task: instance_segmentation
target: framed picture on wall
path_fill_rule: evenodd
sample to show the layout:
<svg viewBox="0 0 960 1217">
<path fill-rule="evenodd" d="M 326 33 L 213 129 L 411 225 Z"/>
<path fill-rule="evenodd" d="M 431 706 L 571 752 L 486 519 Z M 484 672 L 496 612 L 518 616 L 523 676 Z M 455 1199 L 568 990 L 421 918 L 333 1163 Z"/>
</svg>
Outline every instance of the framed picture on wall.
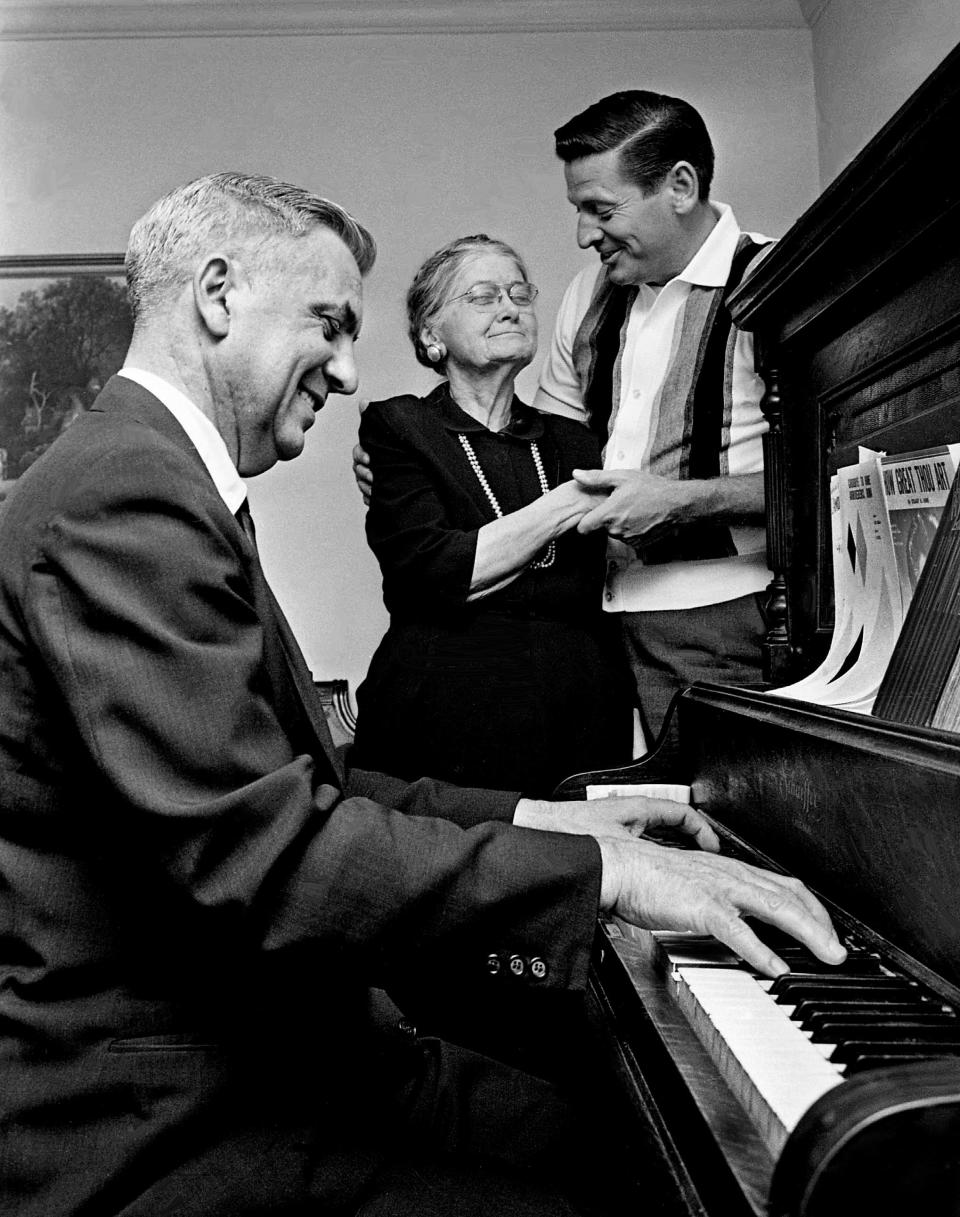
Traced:
<svg viewBox="0 0 960 1217">
<path fill-rule="evenodd" d="M 103 383 L 122 365 L 133 327 L 125 292 L 122 253 L 89 255 L 0 257 L 0 502 L 9 487 L 70 423 L 90 406 Z"/>
</svg>

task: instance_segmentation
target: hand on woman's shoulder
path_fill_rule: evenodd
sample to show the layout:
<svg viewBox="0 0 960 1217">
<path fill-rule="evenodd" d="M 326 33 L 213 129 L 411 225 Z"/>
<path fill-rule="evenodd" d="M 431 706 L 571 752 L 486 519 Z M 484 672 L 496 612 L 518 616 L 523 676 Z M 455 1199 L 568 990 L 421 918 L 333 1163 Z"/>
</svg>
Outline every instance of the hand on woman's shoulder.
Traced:
<svg viewBox="0 0 960 1217">
<path fill-rule="evenodd" d="M 434 410 L 426 400 L 411 394 L 406 394 L 369 403 L 361 414 L 359 430 L 359 447 L 369 455 L 388 449 L 419 450 L 425 445 L 430 449 L 435 445 L 437 423 Z M 367 486 L 367 496 L 371 490 Z"/>
<path fill-rule="evenodd" d="M 361 423 L 374 419 L 387 420 L 409 416 L 410 411 L 423 406 L 425 399 L 412 394 L 401 394 L 390 398 L 369 402 L 362 408 L 361 417 Z"/>
</svg>

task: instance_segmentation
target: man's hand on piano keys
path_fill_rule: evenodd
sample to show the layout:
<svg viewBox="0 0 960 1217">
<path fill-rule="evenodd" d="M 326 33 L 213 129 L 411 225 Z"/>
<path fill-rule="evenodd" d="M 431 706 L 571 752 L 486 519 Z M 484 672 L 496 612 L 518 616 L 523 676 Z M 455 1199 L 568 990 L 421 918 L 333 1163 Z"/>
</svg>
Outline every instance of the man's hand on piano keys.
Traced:
<svg viewBox="0 0 960 1217">
<path fill-rule="evenodd" d="M 713 852 L 719 851 L 719 841 L 713 829 L 699 811 L 689 805 L 674 800 L 644 796 L 621 796 L 598 799 L 550 802 L 541 800 L 520 799 L 513 818 L 514 825 L 542 830 L 605 837 L 639 838 L 650 830 L 665 830 L 680 838 L 685 837 L 701 849 Z"/>
<path fill-rule="evenodd" d="M 647 841 L 597 836 L 604 864 L 600 907 L 644 929 L 692 931 L 712 935 L 763 974 L 775 977 L 790 969 L 753 931 L 743 918 L 750 917 L 774 925 L 802 943 L 819 958 L 830 964 L 840 964 L 847 957 L 824 907 L 800 881 L 732 859 L 696 851 L 669 850 Z"/>
</svg>

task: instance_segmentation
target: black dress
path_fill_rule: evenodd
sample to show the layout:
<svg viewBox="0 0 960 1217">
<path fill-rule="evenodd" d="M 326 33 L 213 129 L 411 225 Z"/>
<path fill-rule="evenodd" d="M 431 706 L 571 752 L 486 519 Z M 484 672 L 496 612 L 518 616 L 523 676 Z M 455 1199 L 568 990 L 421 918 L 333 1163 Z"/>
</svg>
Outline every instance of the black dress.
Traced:
<svg viewBox="0 0 960 1217">
<path fill-rule="evenodd" d="M 350 764 L 410 779 L 428 775 L 459 783 L 545 795 L 567 774 L 626 763 L 631 755 L 633 686 L 620 647 L 616 616 L 602 613 L 605 535 L 568 532 L 557 540 L 554 563 L 543 569 L 529 567 L 505 588 L 470 603 L 468 598 L 479 528 L 496 516 L 457 436 L 465 433 L 504 515 L 532 502 L 542 493 L 531 449 L 535 439 L 550 488 L 570 478 L 573 469 L 599 465 L 597 441 L 585 427 L 571 420 L 534 411 L 515 398 L 510 426 L 495 434 L 454 404 L 445 382 L 424 399 L 407 396 L 370 404 L 361 417 L 360 440 L 370 457 L 375 484 L 366 522 L 367 539 L 380 564 L 390 626 L 357 693 L 358 723 Z"/>
</svg>

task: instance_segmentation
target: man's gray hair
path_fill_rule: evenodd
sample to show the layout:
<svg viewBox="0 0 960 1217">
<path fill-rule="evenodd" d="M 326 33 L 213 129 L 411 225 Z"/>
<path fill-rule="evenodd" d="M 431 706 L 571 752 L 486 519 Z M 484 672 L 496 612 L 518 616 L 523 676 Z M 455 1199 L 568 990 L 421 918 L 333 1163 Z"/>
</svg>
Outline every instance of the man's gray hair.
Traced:
<svg viewBox="0 0 960 1217">
<path fill-rule="evenodd" d="M 130 305 L 136 319 L 191 278 L 201 257 L 218 249 L 230 254 L 241 248 L 264 247 L 278 237 L 300 237 L 320 226 L 327 228 L 341 239 L 353 255 L 363 276 L 372 268 L 377 254 L 374 237 L 339 205 L 303 189 L 268 176 L 226 172 L 200 177 L 170 192 L 154 204 L 133 226 L 127 247 L 125 265 Z"/>
</svg>

